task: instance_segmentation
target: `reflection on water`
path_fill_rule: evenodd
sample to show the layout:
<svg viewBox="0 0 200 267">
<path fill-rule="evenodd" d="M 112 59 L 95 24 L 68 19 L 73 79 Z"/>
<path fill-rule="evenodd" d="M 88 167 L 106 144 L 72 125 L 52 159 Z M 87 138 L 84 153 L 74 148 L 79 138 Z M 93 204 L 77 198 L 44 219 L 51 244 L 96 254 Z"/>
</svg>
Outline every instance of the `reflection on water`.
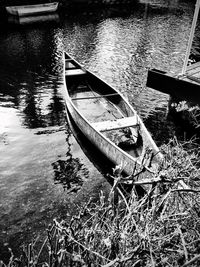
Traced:
<svg viewBox="0 0 200 267">
<path fill-rule="evenodd" d="M 4 42 L 0 49 L 1 63 L 2 67 L 0 71 L 1 79 L 1 94 L 6 95 L 11 98 L 15 108 L 21 111 L 21 116 L 23 119 L 23 124 L 30 128 L 58 125 L 62 124 L 64 120 L 62 119 L 63 103 L 59 91 L 62 86 L 62 64 L 61 60 L 62 52 L 61 47 L 58 46 L 59 51 L 55 51 L 54 44 L 54 34 L 49 34 L 48 30 L 40 29 L 34 29 L 28 30 L 24 29 L 23 31 L 13 33 L 3 40 Z M 46 45 L 48 41 L 49 46 Z"/>
<path fill-rule="evenodd" d="M 133 6 L 129 9 L 125 7 L 110 7 L 106 9 L 73 11 L 60 17 L 60 23 L 24 25 L 3 27 L 0 36 L 0 111 L 1 115 L 0 126 L 0 226 L 0 259 L 7 254 L 7 249 L 3 244 L 7 243 L 18 251 L 21 243 L 29 241 L 39 233 L 43 232 L 49 222 L 55 217 L 66 217 L 76 210 L 75 206 L 87 200 L 88 196 L 96 196 L 100 190 L 108 187 L 106 181 L 82 151 L 72 135 L 65 129 L 65 115 L 62 91 L 63 86 L 62 65 L 62 53 L 64 48 L 85 66 L 122 92 L 136 109 L 145 121 L 147 127 L 158 144 L 168 140 L 176 131 L 176 122 L 168 114 L 168 105 L 169 95 L 162 92 L 158 92 L 145 86 L 148 68 L 154 68 L 174 72 L 182 67 L 191 25 L 194 5 L 185 1 L 166 1 L 158 0 L 151 5 L 150 1 Z M 63 185 L 68 190 L 63 191 Z"/>
<path fill-rule="evenodd" d="M 25 25 L 27 24 L 38 23 L 51 22 L 49 21 L 57 22 L 58 24 L 59 20 L 59 14 L 55 13 L 51 14 L 38 15 L 30 16 L 22 16 L 24 17 L 14 16 L 10 15 L 8 18 L 8 22 L 11 23 Z"/>
<path fill-rule="evenodd" d="M 71 148 L 70 137 L 71 133 L 72 134 L 70 129 L 68 125 L 67 132 L 66 142 L 68 145 L 68 149 L 65 158 L 60 158 L 55 162 L 52 163 L 53 168 L 55 177 L 54 178 L 55 184 L 59 183 L 62 184 L 64 189 L 68 191 L 68 193 L 75 192 L 79 191 L 83 184 L 83 178 L 81 177 L 85 177 L 88 175 L 88 171 L 81 162 L 79 158 L 74 158 L 72 154 L 73 152 Z"/>
</svg>

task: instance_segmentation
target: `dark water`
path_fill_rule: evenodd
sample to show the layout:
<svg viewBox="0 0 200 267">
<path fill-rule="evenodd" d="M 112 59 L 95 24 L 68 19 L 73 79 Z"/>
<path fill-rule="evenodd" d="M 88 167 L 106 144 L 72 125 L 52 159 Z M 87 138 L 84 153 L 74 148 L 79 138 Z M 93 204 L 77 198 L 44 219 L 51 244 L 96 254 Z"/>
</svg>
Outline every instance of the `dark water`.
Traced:
<svg viewBox="0 0 200 267">
<path fill-rule="evenodd" d="M 186 1 L 168 1 L 156 0 L 151 4 L 139 3 L 130 9 L 113 7 L 102 9 L 94 9 L 73 11 L 57 16 L 41 23 L 18 25 L 5 22 L 1 23 L 0 44 L 0 216 L 0 259 L 5 259 L 8 255 L 7 246 L 12 247 L 14 252 L 18 253 L 23 242 L 28 242 L 39 234 L 43 237 L 44 231 L 53 218 L 67 218 L 76 211 L 77 207 L 87 201 L 89 197 L 97 197 L 100 190 L 109 190 L 109 184 L 96 166 L 91 161 L 91 148 L 87 157 L 66 125 L 64 102 L 62 95 L 62 51 L 66 50 L 90 70 L 97 74 L 124 94 L 142 117 L 156 142 L 160 145 L 174 135 L 185 131 L 184 126 L 169 116 L 168 103 L 170 95 L 145 87 L 148 68 L 156 68 L 168 71 L 175 72 L 182 67 L 191 25 L 194 8 L 194 3 Z"/>
</svg>

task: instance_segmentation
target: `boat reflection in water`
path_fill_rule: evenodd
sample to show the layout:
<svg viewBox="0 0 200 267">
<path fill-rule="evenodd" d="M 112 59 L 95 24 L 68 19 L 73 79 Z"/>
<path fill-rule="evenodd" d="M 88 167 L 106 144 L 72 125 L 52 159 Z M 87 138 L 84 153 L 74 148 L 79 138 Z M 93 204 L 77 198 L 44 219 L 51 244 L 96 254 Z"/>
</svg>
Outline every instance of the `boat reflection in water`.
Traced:
<svg viewBox="0 0 200 267">
<path fill-rule="evenodd" d="M 49 22 L 53 21 L 59 23 L 59 15 L 58 13 L 55 13 L 51 14 L 36 15 L 32 16 L 22 16 L 24 17 L 14 16 L 10 15 L 8 18 L 8 22 L 14 24 L 18 24 L 23 25 L 35 23 Z"/>
</svg>

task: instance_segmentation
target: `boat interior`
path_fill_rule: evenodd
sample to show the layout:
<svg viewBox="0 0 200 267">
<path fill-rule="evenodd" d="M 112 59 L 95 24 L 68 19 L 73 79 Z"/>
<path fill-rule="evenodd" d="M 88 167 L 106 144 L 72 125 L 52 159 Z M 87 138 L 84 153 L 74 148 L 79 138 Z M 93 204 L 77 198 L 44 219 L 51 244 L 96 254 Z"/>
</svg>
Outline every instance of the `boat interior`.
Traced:
<svg viewBox="0 0 200 267">
<path fill-rule="evenodd" d="M 100 79 L 99 79 L 91 73 L 86 71 L 70 58 L 65 58 L 65 77 L 67 89 L 70 97 L 74 105 L 81 114 L 90 122 L 92 126 L 103 134 L 121 148 L 133 156 L 138 157 L 141 152 L 142 140 L 141 136 L 139 134 L 139 125 L 135 113 L 124 100 L 119 93 Z"/>
</svg>

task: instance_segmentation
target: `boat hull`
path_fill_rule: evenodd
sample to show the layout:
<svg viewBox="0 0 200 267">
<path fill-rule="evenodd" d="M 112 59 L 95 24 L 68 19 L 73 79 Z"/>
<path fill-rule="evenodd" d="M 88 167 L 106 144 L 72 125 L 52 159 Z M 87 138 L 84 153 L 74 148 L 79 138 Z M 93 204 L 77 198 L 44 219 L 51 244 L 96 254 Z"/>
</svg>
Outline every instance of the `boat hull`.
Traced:
<svg viewBox="0 0 200 267">
<path fill-rule="evenodd" d="M 93 144 L 115 165 L 119 165 L 125 174 L 131 175 L 136 173 L 142 169 L 145 169 L 152 173 L 156 172 L 163 158 L 163 157 L 143 123 L 135 111 L 119 92 L 118 92 L 95 75 L 81 67 L 74 59 L 66 69 L 65 65 L 64 78 L 65 81 L 64 86 L 64 91 L 67 109 L 75 123 L 81 131 L 88 139 Z M 138 128 L 139 136 L 141 135 L 142 143 L 140 155 L 135 156 L 123 149 L 112 140 L 105 132 L 112 126 L 112 122 L 121 121 L 120 118 L 112 120 L 113 118 L 109 119 L 100 111 L 101 116 L 96 114 L 98 107 L 98 102 L 103 102 L 99 98 L 101 99 L 107 96 L 108 104 L 101 103 L 108 108 L 109 103 L 114 102 L 109 107 L 111 112 L 113 107 L 117 105 L 116 110 L 119 114 L 125 116 L 121 119 L 124 120 L 131 119 L 130 126 L 125 126 L 133 129 L 134 127 Z M 74 82 L 78 87 L 83 80 L 87 80 L 90 84 L 85 92 L 90 93 L 90 95 L 82 95 L 82 89 L 76 89 L 72 85 Z M 97 121 L 102 127 L 102 123 L 108 123 L 109 127 L 105 130 L 99 130 L 96 124 Z M 151 150 L 151 162 L 147 164 L 147 150 Z M 92 101 L 91 99 L 95 100 L 92 107 L 91 102 L 83 102 L 82 107 L 77 104 L 77 100 L 79 103 L 86 100 Z M 137 124 L 132 123 L 132 118 L 136 120 Z M 83 113 L 87 110 L 89 110 L 89 114 Z M 119 109 L 122 109 L 124 113 L 123 115 Z M 95 95 L 95 90 L 100 94 Z M 68 58 L 66 62 L 68 62 L 72 59 Z M 82 71 L 82 77 L 86 78 L 80 78 L 81 73 Z M 72 77 L 73 73 L 76 77 Z M 87 89 L 92 90 L 88 92 Z M 93 117 L 95 113 L 96 117 Z"/>
<path fill-rule="evenodd" d="M 54 3 L 49 3 L 33 5 L 15 6 L 7 6 L 6 9 L 7 13 L 11 15 L 18 16 L 23 16 L 36 15 L 48 13 L 54 12 L 57 10 L 58 6 L 58 2 L 52 2 Z"/>
</svg>

